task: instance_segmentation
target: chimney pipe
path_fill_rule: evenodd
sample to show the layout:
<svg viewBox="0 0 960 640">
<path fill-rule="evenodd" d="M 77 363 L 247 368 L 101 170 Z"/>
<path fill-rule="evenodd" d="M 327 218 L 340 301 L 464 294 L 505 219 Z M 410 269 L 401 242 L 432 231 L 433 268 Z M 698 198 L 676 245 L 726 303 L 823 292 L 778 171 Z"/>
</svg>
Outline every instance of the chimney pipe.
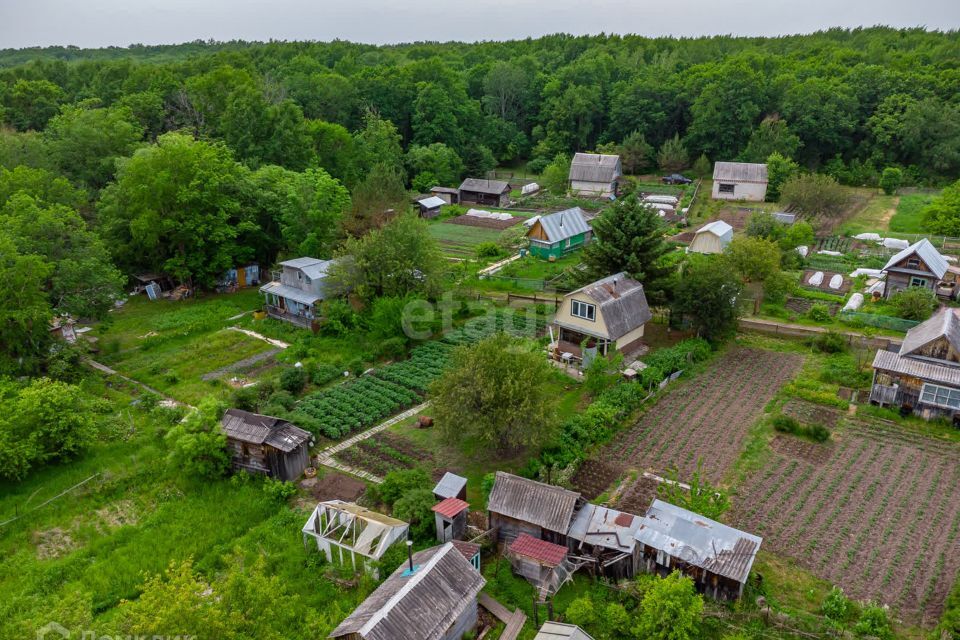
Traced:
<svg viewBox="0 0 960 640">
<path fill-rule="evenodd" d="M 408 553 L 409 571 L 412 574 L 414 571 L 414 566 L 412 556 L 412 548 L 413 544 L 412 540 L 408 539 L 406 543 Z"/>
</svg>

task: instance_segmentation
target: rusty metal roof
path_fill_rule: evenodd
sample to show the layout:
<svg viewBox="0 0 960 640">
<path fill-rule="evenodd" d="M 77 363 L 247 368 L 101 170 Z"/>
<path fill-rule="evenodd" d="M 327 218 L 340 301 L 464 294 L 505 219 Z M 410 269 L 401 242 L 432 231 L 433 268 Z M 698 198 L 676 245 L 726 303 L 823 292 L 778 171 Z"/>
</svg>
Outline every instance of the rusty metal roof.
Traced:
<svg viewBox="0 0 960 640">
<path fill-rule="evenodd" d="M 448 518 L 452 518 L 468 508 L 469 504 L 464 501 L 454 497 L 450 497 L 445 499 L 432 507 L 432 511 Z"/>
<path fill-rule="evenodd" d="M 422 640 L 442 637 L 468 606 L 474 606 L 477 595 L 485 584 L 485 580 L 466 558 L 450 543 L 413 554 L 414 571 L 410 573 L 408 563 L 404 563 L 388 578 L 330 634 L 329 638 L 359 637 L 365 640 Z"/>
<path fill-rule="evenodd" d="M 632 552 L 635 546 L 634 535 L 641 523 L 641 517 L 588 503 L 579 511 L 571 525 L 568 536 L 583 543 L 625 553 Z"/>
<path fill-rule="evenodd" d="M 636 541 L 713 573 L 742 583 L 746 581 L 762 541 L 760 537 L 738 530 L 695 513 L 657 499 L 646 512 L 634 536 Z"/>
<path fill-rule="evenodd" d="M 560 487 L 549 485 L 498 471 L 488 502 L 488 510 L 515 519 L 535 524 L 550 531 L 566 534 L 580 494 Z"/>
<path fill-rule="evenodd" d="M 481 545 L 465 541 L 457 540 L 450 541 L 456 549 L 468 560 L 470 560 L 479 553 L 481 549 Z"/>
<path fill-rule="evenodd" d="M 535 538 L 525 533 L 521 533 L 509 548 L 510 553 L 527 557 L 537 561 L 543 565 L 552 567 L 559 566 L 566 557 L 567 551 L 566 547 Z"/>
</svg>

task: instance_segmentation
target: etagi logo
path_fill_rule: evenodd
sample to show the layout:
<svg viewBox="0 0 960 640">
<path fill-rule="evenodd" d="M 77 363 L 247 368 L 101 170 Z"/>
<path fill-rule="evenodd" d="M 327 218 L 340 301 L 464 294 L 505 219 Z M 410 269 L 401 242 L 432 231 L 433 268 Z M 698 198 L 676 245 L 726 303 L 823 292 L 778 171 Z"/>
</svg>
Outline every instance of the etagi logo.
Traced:
<svg viewBox="0 0 960 640">
<path fill-rule="evenodd" d="M 176 635 L 172 636 L 164 635 L 154 635 L 120 636 L 98 635 L 94 630 L 84 630 L 80 631 L 79 635 L 74 636 L 71 630 L 56 622 L 49 622 L 38 630 L 36 636 L 37 640 L 68 640 L 76 636 L 79 640 L 195 640 L 195 636 L 189 635 Z"/>
</svg>

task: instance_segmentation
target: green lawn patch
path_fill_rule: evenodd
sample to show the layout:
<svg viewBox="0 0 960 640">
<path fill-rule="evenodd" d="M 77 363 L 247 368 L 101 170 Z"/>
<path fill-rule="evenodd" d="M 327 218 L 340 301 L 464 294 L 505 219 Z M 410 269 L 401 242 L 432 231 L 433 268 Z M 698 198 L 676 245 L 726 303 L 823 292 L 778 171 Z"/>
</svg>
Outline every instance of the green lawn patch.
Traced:
<svg viewBox="0 0 960 640">
<path fill-rule="evenodd" d="M 922 214 L 924 208 L 937 194 L 907 194 L 900 197 L 895 213 L 890 220 L 889 227 L 890 231 L 901 233 L 922 233 L 926 231 Z"/>
</svg>

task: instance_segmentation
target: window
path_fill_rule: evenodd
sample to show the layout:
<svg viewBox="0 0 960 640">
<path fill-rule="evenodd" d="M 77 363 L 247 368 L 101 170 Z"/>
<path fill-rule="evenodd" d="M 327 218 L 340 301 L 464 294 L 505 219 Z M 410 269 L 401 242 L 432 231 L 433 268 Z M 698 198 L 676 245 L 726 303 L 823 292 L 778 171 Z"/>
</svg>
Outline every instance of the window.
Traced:
<svg viewBox="0 0 960 640">
<path fill-rule="evenodd" d="M 312 279 L 308 276 L 304 276 L 305 282 L 308 286 L 309 285 L 312 283 Z"/>
<path fill-rule="evenodd" d="M 591 321 L 595 321 L 595 305 L 575 300 L 571 301 L 571 315 L 578 318 L 586 319 Z"/>
<path fill-rule="evenodd" d="M 960 390 L 926 383 L 922 387 L 920 397 L 921 402 L 925 403 L 953 409 L 960 409 Z"/>
<path fill-rule="evenodd" d="M 926 279 L 919 277 L 913 276 L 910 280 L 910 287 L 926 287 L 927 283 Z"/>
<path fill-rule="evenodd" d="M 725 183 L 720 183 L 718 186 L 718 193 L 729 194 L 733 194 L 735 191 L 735 184 Z"/>
<path fill-rule="evenodd" d="M 909 259 L 908 258 L 907 265 L 909 268 L 918 268 L 921 263 L 918 257 L 913 257 Z"/>
</svg>

